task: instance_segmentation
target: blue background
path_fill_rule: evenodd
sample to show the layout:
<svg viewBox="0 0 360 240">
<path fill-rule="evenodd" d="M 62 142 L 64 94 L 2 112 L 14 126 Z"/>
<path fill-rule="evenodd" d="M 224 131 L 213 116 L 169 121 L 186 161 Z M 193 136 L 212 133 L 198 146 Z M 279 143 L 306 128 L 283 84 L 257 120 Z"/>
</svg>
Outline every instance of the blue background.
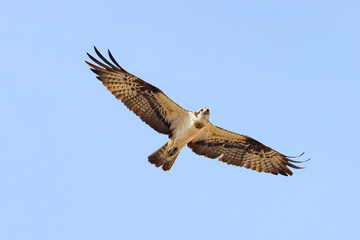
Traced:
<svg viewBox="0 0 360 240">
<path fill-rule="evenodd" d="M 360 239 L 359 149 L 360 96 L 360 5 L 358 1 L 8 1 L 0 2 L 1 51 L 0 128 L 0 239 L 282 239 Z M 163 172 L 147 162 L 147 156 L 164 144 L 168 137 L 155 132 L 130 112 L 103 87 L 85 63 L 86 52 L 93 53 L 94 44 L 104 54 L 109 47 L 119 63 L 128 71 L 158 87 L 184 108 L 194 111 L 205 106 L 211 109 L 210 121 L 226 129 L 248 135 L 287 155 L 295 155 L 306 152 L 302 159 L 311 158 L 303 170 L 295 170 L 292 177 L 275 176 L 232 166 L 196 155 L 186 148 L 180 154 L 171 171 Z"/>
</svg>

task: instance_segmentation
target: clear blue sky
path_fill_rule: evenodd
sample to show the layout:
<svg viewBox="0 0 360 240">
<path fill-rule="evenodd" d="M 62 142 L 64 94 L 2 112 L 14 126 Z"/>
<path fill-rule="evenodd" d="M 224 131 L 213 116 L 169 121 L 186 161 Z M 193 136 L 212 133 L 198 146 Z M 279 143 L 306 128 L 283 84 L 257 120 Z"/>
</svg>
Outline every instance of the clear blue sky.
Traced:
<svg viewBox="0 0 360 240">
<path fill-rule="evenodd" d="M 360 87 L 360 1 L 50 1 L 1 1 L 0 28 L 1 33 L 0 144 L 0 239 L 9 240 L 32 239 L 41 240 L 88 239 L 355 239 L 360 239 L 360 161 L 359 157 Z M 295 170 L 292 177 L 276 176 L 227 165 L 216 160 L 201 157 L 184 148 L 170 172 L 163 172 L 147 162 L 147 157 L 167 140 L 167 136 L 156 133 L 130 112 L 103 87 L 85 63 L 86 52 L 93 53 L 94 44 L 104 53 L 109 47 L 119 63 L 130 72 L 158 87 L 185 109 L 196 110 L 205 106 L 211 109 L 210 121 L 224 128 L 250 136 L 287 155 L 296 155 L 306 151 L 304 158 L 311 158 L 303 170 Z"/>
</svg>

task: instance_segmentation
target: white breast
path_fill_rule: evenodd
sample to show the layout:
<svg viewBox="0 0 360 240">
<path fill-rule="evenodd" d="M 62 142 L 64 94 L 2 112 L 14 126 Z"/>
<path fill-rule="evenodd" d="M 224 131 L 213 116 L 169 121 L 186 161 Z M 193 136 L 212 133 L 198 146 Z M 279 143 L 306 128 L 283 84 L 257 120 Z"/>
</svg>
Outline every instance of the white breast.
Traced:
<svg viewBox="0 0 360 240">
<path fill-rule="evenodd" d="M 201 131 L 201 129 L 197 129 L 194 124 L 194 113 L 190 112 L 186 115 L 182 117 L 175 120 L 172 124 L 173 131 L 173 135 L 174 145 L 181 147 L 185 146 L 185 145 L 198 135 Z"/>
</svg>

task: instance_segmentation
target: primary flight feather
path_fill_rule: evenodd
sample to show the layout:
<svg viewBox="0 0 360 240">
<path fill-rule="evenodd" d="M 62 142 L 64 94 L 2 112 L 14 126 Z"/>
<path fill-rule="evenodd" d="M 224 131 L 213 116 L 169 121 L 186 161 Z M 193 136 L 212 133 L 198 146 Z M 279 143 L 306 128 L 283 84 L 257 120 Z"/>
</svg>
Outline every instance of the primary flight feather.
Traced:
<svg viewBox="0 0 360 240">
<path fill-rule="evenodd" d="M 295 161 L 284 155 L 247 136 L 228 131 L 214 125 L 209 122 L 209 118 L 210 112 L 208 108 L 202 108 L 198 111 L 188 111 L 179 106 L 168 97 L 158 88 L 125 71 L 115 60 L 110 51 L 108 52 L 111 62 L 101 55 L 99 51 L 94 47 L 96 53 L 102 62 L 87 53 L 89 57 L 96 65 L 85 61 L 91 68 L 98 78 L 116 98 L 123 102 L 127 108 L 135 113 L 143 121 L 158 132 L 169 136 L 169 140 L 160 148 L 148 157 L 149 162 L 158 167 L 162 166 L 165 171 L 170 170 L 178 155 L 181 149 L 187 145 L 192 151 L 200 155 L 213 159 L 217 158 L 222 161 L 232 165 L 240 166 L 261 172 L 271 173 L 276 175 L 279 174 L 287 176 L 293 174 L 289 168 L 301 169 L 302 168 L 293 164 L 303 162 L 301 161 Z"/>
</svg>

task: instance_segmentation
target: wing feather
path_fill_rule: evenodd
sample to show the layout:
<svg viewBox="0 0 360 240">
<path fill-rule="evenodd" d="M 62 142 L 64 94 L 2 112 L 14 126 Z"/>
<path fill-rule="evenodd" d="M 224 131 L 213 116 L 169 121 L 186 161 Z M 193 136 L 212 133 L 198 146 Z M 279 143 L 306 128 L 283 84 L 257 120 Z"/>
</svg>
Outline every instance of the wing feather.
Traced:
<svg viewBox="0 0 360 240">
<path fill-rule="evenodd" d="M 161 90 L 156 87 L 125 71 L 115 60 L 110 51 L 108 53 L 110 58 L 113 63 L 109 61 L 94 47 L 96 53 L 103 62 L 99 61 L 88 53 L 87 54 L 92 61 L 97 64 L 97 65 L 84 61 L 90 66 L 92 71 L 97 75 L 97 77 L 110 92 L 118 99 L 123 102 L 126 107 L 137 115 L 143 121 L 160 133 L 172 136 L 171 124 L 174 119 L 182 115 L 187 114 L 186 110 L 182 108 L 165 95 Z"/>
<path fill-rule="evenodd" d="M 247 136 L 234 133 L 210 124 L 194 139 L 188 143 L 188 147 L 190 148 L 196 153 L 213 159 L 218 158 L 219 160 L 232 165 L 240 166 L 260 172 L 271 173 L 276 175 L 280 174 L 285 176 L 292 175 L 292 172 L 289 168 L 301 169 L 302 168 L 293 164 L 294 163 L 300 163 L 304 161 L 295 161 L 284 155 Z"/>
</svg>

